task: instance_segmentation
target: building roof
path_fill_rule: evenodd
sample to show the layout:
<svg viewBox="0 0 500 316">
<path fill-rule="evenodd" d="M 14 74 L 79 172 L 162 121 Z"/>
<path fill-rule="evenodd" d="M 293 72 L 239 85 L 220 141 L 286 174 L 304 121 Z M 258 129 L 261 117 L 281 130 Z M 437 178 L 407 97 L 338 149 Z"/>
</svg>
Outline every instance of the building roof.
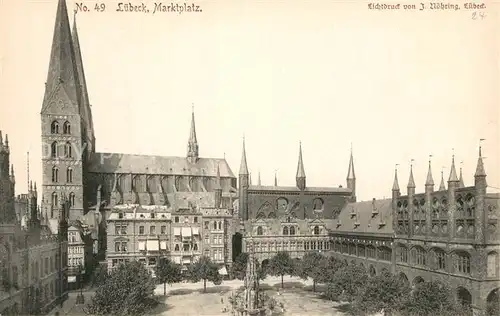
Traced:
<svg viewBox="0 0 500 316">
<path fill-rule="evenodd" d="M 292 192 L 302 192 L 298 187 L 294 186 L 273 186 L 251 185 L 249 187 L 249 191 L 271 191 Z M 348 188 L 338 187 L 340 188 L 332 187 L 306 187 L 304 192 L 308 192 L 315 193 L 315 192 L 322 193 L 345 193 L 347 194 L 353 192 Z"/>
<path fill-rule="evenodd" d="M 101 173 L 121 173 L 144 174 L 171 175 L 209 176 L 214 178 L 217 173 L 217 165 L 220 169 L 220 176 L 235 178 L 233 173 L 226 160 L 222 158 L 200 158 L 197 162 L 192 164 L 184 157 L 163 156 L 141 155 L 114 153 L 96 153 L 92 155 L 90 165 L 90 172 Z"/>
<path fill-rule="evenodd" d="M 374 200 L 370 201 L 365 201 L 353 203 L 348 203 L 341 211 L 334 226 L 330 231 L 334 233 L 337 232 L 357 234 L 355 233 L 370 234 L 393 234 L 392 219 L 392 199 Z M 378 214 L 373 213 L 374 209 Z M 380 225 L 381 222 L 385 225 Z"/>
</svg>

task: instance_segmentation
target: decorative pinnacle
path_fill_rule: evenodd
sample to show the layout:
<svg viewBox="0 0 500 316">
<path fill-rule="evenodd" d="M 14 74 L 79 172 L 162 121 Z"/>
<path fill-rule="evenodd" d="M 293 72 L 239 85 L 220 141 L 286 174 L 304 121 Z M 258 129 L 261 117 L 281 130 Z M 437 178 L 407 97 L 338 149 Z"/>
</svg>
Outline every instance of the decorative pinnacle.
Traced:
<svg viewBox="0 0 500 316">
<path fill-rule="evenodd" d="M 413 166 L 414 159 L 411 159 L 410 162 L 410 172 L 409 181 L 407 187 L 410 188 L 415 188 L 415 184 L 413 174 L 412 168 Z"/>
<path fill-rule="evenodd" d="M 433 154 L 429 155 L 429 164 L 427 177 L 425 185 L 428 186 L 434 186 L 433 178 L 432 176 L 431 165 L 431 161 L 432 155 Z"/>
<path fill-rule="evenodd" d="M 398 182 L 397 170 L 399 165 L 400 164 L 396 164 L 395 166 L 395 170 L 394 181 L 392 190 L 394 191 L 398 191 L 400 190 Z"/>
</svg>

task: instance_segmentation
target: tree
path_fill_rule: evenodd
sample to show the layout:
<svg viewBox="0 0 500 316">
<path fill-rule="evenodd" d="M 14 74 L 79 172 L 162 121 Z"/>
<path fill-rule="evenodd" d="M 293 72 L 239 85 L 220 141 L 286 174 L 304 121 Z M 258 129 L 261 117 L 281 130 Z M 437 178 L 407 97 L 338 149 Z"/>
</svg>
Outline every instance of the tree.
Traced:
<svg viewBox="0 0 500 316">
<path fill-rule="evenodd" d="M 144 315 L 153 307 L 155 302 L 153 299 L 155 283 L 150 272 L 144 267 L 142 263 L 136 261 L 132 261 L 121 264 L 109 274 L 106 282 L 98 287 L 95 294 L 91 299 L 90 304 L 84 308 L 85 313 L 91 315 Z"/>
<path fill-rule="evenodd" d="M 328 285 L 325 295 L 330 299 L 333 300 L 341 299 L 350 303 L 355 299 L 364 288 L 366 284 L 368 279 L 368 275 L 363 267 L 356 265 L 348 265 L 341 268 L 334 274 L 333 278 Z"/>
<path fill-rule="evenodd" d="M 319 283 L 328 283 L 332 282 L 335 274 L 338 270 L 346 266 L 345 262 L 341 260 L 340 260 L 333 256 L 329 256 L 327 257 L 325 256 L 323 260 L 322 264 L 324 267 L 324 272 L 318 280 Z"/>
<path fill-rule="evenodd" d="M 417 315 L 421 316 L 440 315 L 464 315 L 463 309 L 457 302 L 454 296 L 454 291 L 445 283 L 438 281 L 432 281 L 428 282 L 422 282 L 417 284 L 413 290 L 411 295 L 404 303 L 401 311 L 403 315 Z"/>
<path fill-rule="evenodd" d="M 327 258 L 318 252 L 307 252 L 302 259 L 294 264 L 295 272 L 298 276 L 305 280 L 309 278 L 313 279 L 313 292 L 315 292 L 317 282 L 321 280 L 324 277 L 326 268 L 326 260 Z"/>
<path fill-rule="evenodd" d="M 276 276 L 281 276 L 281 287 L 284 288 L 283 279 L 284 275 L 291 275 L 293 272 L 293 262 L 288 252 L 284 251 L 279 251 L 275 256 L 271 258 L 267 267 L 270 274 Z"/>
<path fill-rule="evenodd" d="M 240 253 L 235 259 L 232 265 L 231 269 L 231 273 L 233 276 L 239 280 L 243 280 L 245 278 L 247 266 L 248 258 L 248 253 Z"/>
<path fill-rule="evenodd" d="M 207 281 L 211 281 L 215 284 L 221 284 L 222 278 L 218 271 L 218 266 L 212 262 L 210 258 L 206 256 L 202 256 L 197 262 L 189 266 L 189 271 L 188 275 L 192 282 L 197 282 L 203 279 L 204 285 L 204 292 L 206 292 L 206 285 Z"/>
<path fill-rule="evenodd" d="M 170 285 L 174 283 L 180 282 L 182 280 L 181 273 L 181 266 L 173 262 L 167 258 L 162 258 L 158 264 L 155 268 L 156 276 L 161 284 L 162 282 L 164 286 L 164 295 L 166 295 L 166 286 L 167 282 Z"/>
<path fill-rule="evenodd" d="M 391 315 L 392 313 L 400 311 L 409 297 L 411 290 L 408 284 L 399 277 L 387 272 L 382 273 L 382 274 L 369 279 L 364 289 L 359 293 L 358 297 L 354 299 L 352 309 L 355 315 L 368 315 L 377 313 L 383 310 L 385 315 Z"/>
</svg>

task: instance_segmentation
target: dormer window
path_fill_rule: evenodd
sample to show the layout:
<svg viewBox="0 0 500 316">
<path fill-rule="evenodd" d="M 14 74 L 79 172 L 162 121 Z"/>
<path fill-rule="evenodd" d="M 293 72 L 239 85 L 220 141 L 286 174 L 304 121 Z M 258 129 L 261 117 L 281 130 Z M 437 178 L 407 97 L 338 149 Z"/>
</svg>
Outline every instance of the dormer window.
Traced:
<svg viewBox="0 0 500 316">
<path fill-rule="evenodd" d="M 340 219 L 337 223 L 337 228 L 338 228 L 342 225 Z"/>
<path fill-rule="evenodd" d="M 313 230 L 313 234 L 315 235 L 319 235 L 320 234 L 320 230 L 319 226 L 315 226 Z"/>
<path fill-rule="evenodd" d="M 155 217 L 155 213 L 151 213 L 150 215 L 153 220 Z"/>
<path fill-rule="evenodd" d="M 121 211 L 119 214 L 118 212 L 118 217 L 119 219 L 123 219 L 124 217 L 124 215 Z"/>
<path fill-rule="evenodd" d="M 352 219 L 354 216 L 356 216 L 356 213 L 354 209 L 355 208 L 351 208 L 351 212 L 350 213 Z"/>
</svg>

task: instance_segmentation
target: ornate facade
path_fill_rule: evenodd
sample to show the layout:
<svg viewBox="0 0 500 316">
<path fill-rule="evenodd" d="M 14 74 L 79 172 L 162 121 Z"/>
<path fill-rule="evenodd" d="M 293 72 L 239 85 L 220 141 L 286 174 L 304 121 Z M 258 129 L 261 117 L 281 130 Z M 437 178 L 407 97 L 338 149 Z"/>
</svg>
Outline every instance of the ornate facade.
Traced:
<svg viewBox="0 0 500 316">
<path fill-rule="evenodd" d="M 447 189 L 442 173 L 439 189 L 435 191 L 430 160 L 424 193 L 417 193 L 411 167 L 406 195 L 402 196 L 396 171 L 392 192 L 392 198 L 368 202 L 350 203 L 341 212 L 334 227 L 331 231 L 332 253 L 349 263 L 363 265 L 371 275 L 380 274 L 383 268 L 397 274 L 412 285 L 425 280 L 442 280 L 456 288 L 457 296 L 464 305 L 470 306 L 476 314 L 485 313 L 487 304 L 498 304 L 498 298 L 500 282 L 498 218 L 500 202 L 500 195 L 487 193 L 486 174 L 484 168 L 480 150 L 473 185 L 465 187 L 461 169 L 458 177 L 453 157 Z"/>
<path fill-rule="evenodd" d="M 13 169 L 9 164 L 10 151 L 7 136 L 4 144 L 0 131 L 0 293 L 0 315 L 36 314 L 48 311 L 58 303 L 62 303 L 67 298 L 67 285 L 66 281 L 67 265 L 66 259 L 67 245 L 65 230 L 67 221 L 63 220 L 54 227 L 40 214 L 37 202 L 36 183 L 34 187 L 30 184 L 28 194 L 24 194 L 15 199 L 14 194 L 15 179 Z M 65 218 L 63 207 L 61 218 Z M 16 213 L 16 204 L 19 204 Z"/>
<path fill-rule="evenodd" d="M 334 225 L 334 220 L 345 204 L 356 199 L 354 164 L 352 152 L 350 157 L 346 188 L 341 187 L 311 187 L 307 186 L 301 146 L 299 146 L 299 153 L 296 177 L 296 187 L 278 186 L 276 178 L 273 186 L 265 186 L 261 184 L 259 179 L 257 185 L 251 185 L 247 163 L 245 145 L 243 141 L 243 149 L 239 175 L 239 190 L 238 213 L 241 220 L 244 233 L 243 240 L 243 251 L 247 252 L 251 247 L 254 251 L 256 258 L 261 261 L 268 260 L 279 251 L 289 251 L 294 258 L 301 258 L 305 252 L 314 250 L 321 251 L 328 251 L 330 246 L 328 234 L 328 230 Z M 251 241 L 247 235 L 251 232 L 252 236 Z"/>
</svg>

